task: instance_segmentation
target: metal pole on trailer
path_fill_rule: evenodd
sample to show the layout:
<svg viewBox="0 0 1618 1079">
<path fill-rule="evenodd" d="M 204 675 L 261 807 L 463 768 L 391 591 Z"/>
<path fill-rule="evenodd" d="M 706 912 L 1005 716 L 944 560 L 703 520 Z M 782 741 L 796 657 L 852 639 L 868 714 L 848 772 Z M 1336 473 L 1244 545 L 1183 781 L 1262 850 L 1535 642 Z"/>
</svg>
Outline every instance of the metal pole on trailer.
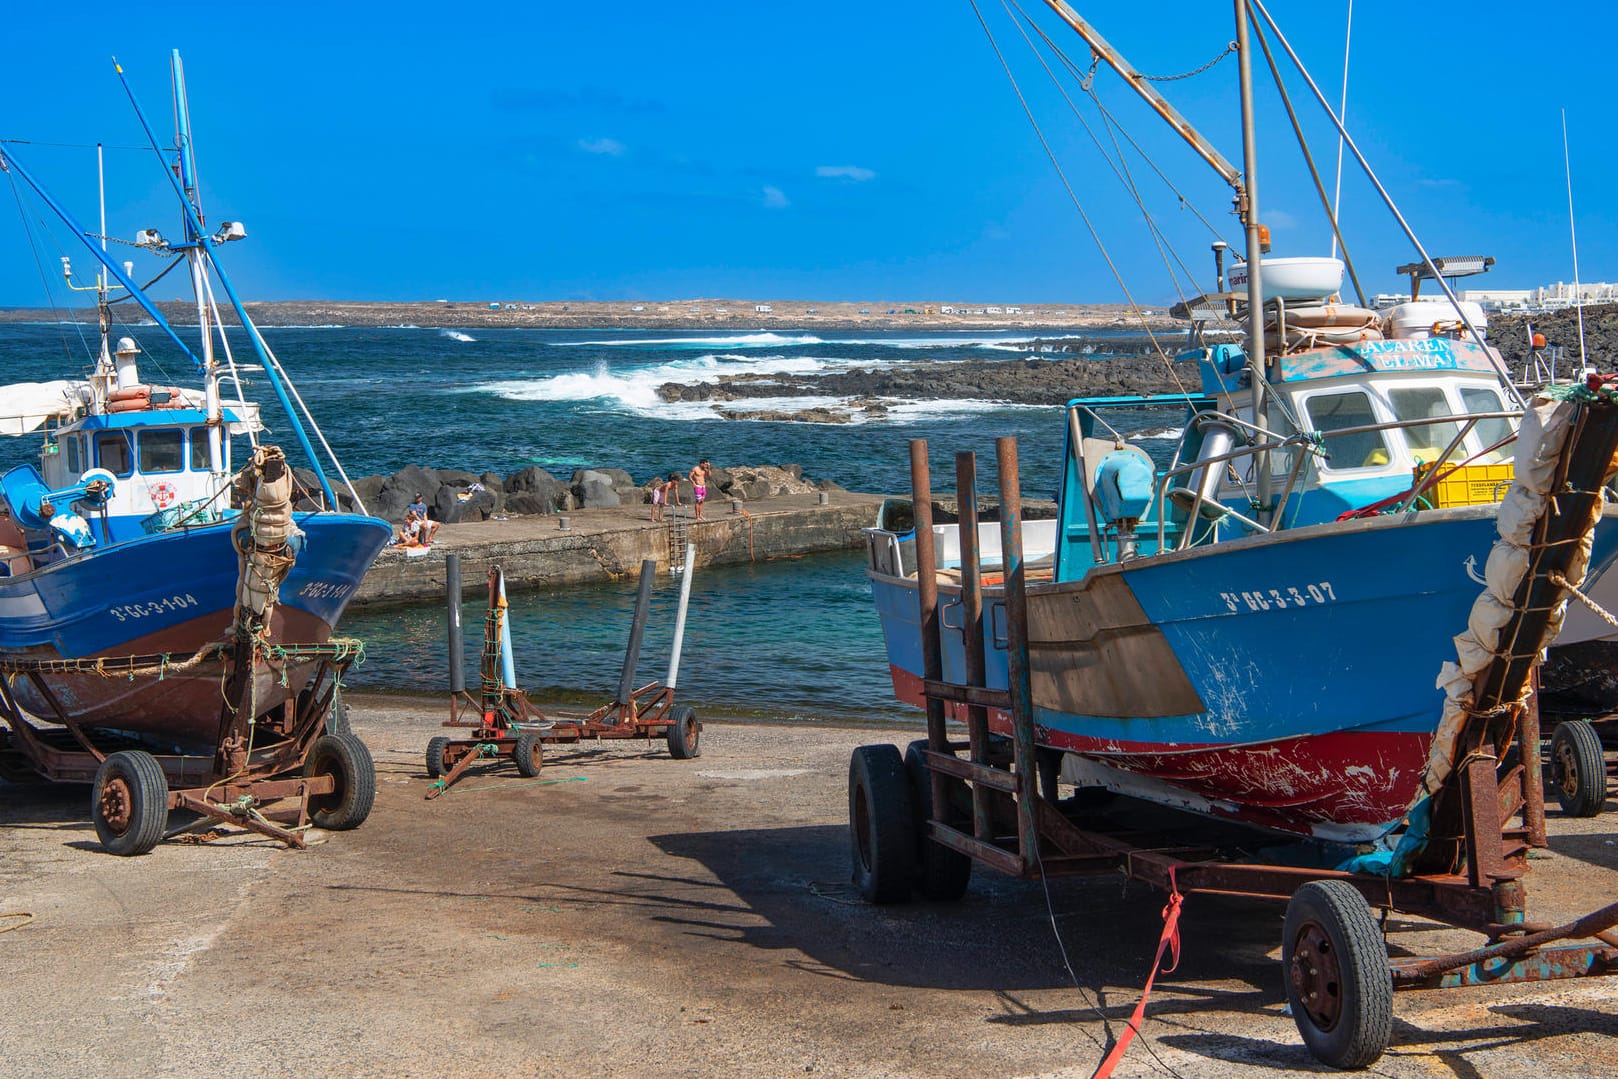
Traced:
<svg viewBox="0 0 1618 1079">
<path fill-rule="evenodd" d="M 682 577 L 667 677 L 665 681 L 666 688 L 672 693 L 676 686 L 692 579 L 694 568 L 694 544 L 687 544 L 685 548 Z"/>
<path fill-rule="evenodd" d="M 647 559 L 642 562 L 637 599 L 617 695 L 614 704 L 627 707 L 632 701 L 634 692 L 634 680 L 656 573 L 656 559 Z"/>
<path fill-rule="evenodd" d="M 446 582 L 445 586 L 448 632 L 449 686 L 452 697 L 457 696 L 465 690 L 462 616 L 461 603 L 462 593 L 461 570 L 461 555 L 449 552 L 446 556 L 445 570 Z"/>
<path fill-rule="evenodd" d="M 1018 785 L 1017 808 L 1020 853 L 1025 871 L 1033 871 L 1039 864 L 1036 800 L 1038 796 L 1035 737 L 1033 731 L 1025 585 L 1017 447 L 1015 437 L 1001 437 L 996 440 L 1001 506 L 1000 518 L 1008 644 L 1007 649 L 1015 763 Z"/>
<path fill-rule="evenodd" d="M 910 450 L 919 611 L 923 657 L 923 675 L 926 682 L 936 683 L 942 680 L 941 633 L 938 614 L 938 595 L 934 544 L 932 502 L 927 444 L 923 438 L 910 441 Z M 948 753 L 944 702 L 929 693 L 926 697 L 926 717 L 929 749 L 940 753 Z M 932 803 L 934 820 L 947 819 L 947 799 L 940 774 L 935 770 L 933 775 Z"/>
</svg>

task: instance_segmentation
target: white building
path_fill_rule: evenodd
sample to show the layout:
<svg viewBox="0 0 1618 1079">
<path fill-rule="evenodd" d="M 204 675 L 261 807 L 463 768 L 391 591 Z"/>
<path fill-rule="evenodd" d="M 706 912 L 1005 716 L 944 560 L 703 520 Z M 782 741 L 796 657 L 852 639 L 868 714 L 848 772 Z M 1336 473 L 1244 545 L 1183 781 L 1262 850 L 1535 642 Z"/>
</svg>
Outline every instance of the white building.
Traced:
<svg viewBox="0 0 1618 1079">
<path fill-rule="evenodd" d="M 763 314 L 773 313 L 773 306 L 769 304 L 757 304 L 754 309 L 756 313 Z"/>
</svg>

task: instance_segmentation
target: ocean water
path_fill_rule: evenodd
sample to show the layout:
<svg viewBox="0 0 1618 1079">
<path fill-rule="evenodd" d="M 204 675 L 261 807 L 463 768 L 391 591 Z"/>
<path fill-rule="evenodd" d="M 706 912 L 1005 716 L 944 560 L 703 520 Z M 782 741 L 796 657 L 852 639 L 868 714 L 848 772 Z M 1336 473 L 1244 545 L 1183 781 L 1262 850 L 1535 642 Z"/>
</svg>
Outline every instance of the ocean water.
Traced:
<svg viewBox="0 0 1618 1079">
<path fill-rule="evenodd" d="M 724 420 L 705 403 L 664 403 L 656 393 L 662 383 L 710 380 L 724 374 L 812 373 L 853 367 L 978 359 L 1023 360 L 1031 333 L 972 333 L 453 329 L 320 327 L 265 329 L 264 335 L 351 476 L 392 472 L 408 464 L 508 473 L 536 464 L 566 479 L 577 467 L 620 467 L 641 481 L 709 458 L 718 466 L 800 463 L 807 476 L 867 492 L 907 493 L 909 440 L 928 439 L 935 491 L 952 491 L 956 451 L 977 452 L 981 493 L 995 490 L 994 438 L 1017 436 L 1024 497 L 1051 497 L 1059 477 L 1063 410 L 970 400 L 892 401 L 887 416 L 838 425 Z M 853 719 L 916 714 L 893 705 L 878 628 L 858 552 L 703 572 L 696 577 L 681 683 L 681 698 L 724 714 Z M 617 684 L 636 584 L 625 584 L 514 596 L 512 616 L 520 682 L 555 699 L 604 704 Z M 433 694 L 447 687 L 443 611 L 432 604 L 381 613 L 352 612 L 342 630 L 367 639 L 369 661 L 351 675 L 356 688 Z M 0 380 L 7 384 L 81 375 L 96 344 L 76 326 L 0 323 Z M 141 344 L 143 381 L 195 386 L 188 362 L 152 325 L 117 328 Z M 640 681 L 662 678 L 668 653 L 653 646 L 672 616 L 673 587 L 661 580 Z M 1149 413 L 1123 417 L 1120 429 L 1150 450 L 1171 448 L 1177 432 Z M 260 371 L 245 372 L 245 396 L 263 403 L 271 441 L 287 429 Z M 0 438 L 0 468 L 37 458 L 38 437 Z M 794 409 L 835 401 L 799 397 L 739 402 L 725 407 Z M 254 362 L 242 334 L 228 338 L 238 361 Z M 472 601 L 466 623 L 474 637 L 482 624 L 481 601 Z M 1104 355 L 1109 335 L 1102 330 L 1089 340 Z"/>
</svg>

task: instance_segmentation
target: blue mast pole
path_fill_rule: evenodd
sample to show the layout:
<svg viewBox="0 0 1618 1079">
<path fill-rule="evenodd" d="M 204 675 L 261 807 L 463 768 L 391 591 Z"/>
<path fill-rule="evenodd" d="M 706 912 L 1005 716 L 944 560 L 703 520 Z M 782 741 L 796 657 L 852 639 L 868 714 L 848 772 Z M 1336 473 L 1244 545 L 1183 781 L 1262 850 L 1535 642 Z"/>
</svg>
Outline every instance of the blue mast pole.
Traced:
<svg viewBox="0 0 1618 1079">
<path fill-rule="evenodd" d="M 21 163 L 12 151 L 0 148 L 0 170 L 14 171 L 75 234 L 98 261 L 129 293 L 155 323 L 201 371 L 205 366 L 172 327 L 161 312 L 115 261 L 92 240 L 91 236 L 66 208 L 59 203 L 34 178 Z"/>
<path fill-rule="evenodd" d="M 201 249 L 238 317 L 262 365 L 267 379 L 291 425 L 294 436 L 312 467 L 330 508 L 338 509 L 335 495 L 323 468 L 255 324 L 248 315 L 229 278 L 213 257 L 215 246 L 206 232 L 192 199 L 195 192 L 194 158 L 192 153 L 188 106 L 184 86 L 183 71 L 178 50 L 173 50 L 173 57 L 178 125 L 178 155 L 181 175 L 177 189 L 185 217 L 188 239 L 185 247 L 195 246 Z M 119 65 L 115 64 L 115 69 L 133 108 L 154 149 L 158 146 L 155 136 Z M 173 175 L 165 168 L 174 184 Z"/>
</svg>

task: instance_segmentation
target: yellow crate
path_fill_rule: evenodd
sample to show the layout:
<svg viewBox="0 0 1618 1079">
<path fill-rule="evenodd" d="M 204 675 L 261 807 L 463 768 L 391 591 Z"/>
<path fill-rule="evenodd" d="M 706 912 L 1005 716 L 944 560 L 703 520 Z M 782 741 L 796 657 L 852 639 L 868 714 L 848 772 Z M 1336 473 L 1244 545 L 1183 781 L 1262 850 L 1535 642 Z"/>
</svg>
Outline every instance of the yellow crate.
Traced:
<svg viewBox="0 0 1618 1079">
<path fill-rule="evenodd" d="M 1436 508 L 1485 504 L 1501 501 L 1514 478 L 1514 465 L 1511 461 L 1493 464 L 1473 464 L 1456 468 L 1446 474 L 1431 488 L 1424 493 L 1424 500 Z M 1418 483 L 1435 465 L 1418 465 L 1414 471 L 1414 479 Z M 1446 466 L 1439 465 L 1441 474 Z"/>
</svg>

